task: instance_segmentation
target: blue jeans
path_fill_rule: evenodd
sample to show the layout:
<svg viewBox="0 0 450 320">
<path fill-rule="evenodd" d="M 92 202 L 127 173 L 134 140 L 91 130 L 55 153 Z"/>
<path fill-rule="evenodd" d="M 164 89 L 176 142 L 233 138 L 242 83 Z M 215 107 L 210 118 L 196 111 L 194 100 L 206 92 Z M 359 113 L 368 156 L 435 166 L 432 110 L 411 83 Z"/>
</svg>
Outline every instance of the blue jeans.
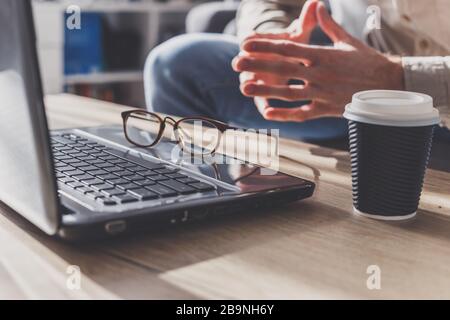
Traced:
<svg viewBox="0 0 450 320">
<path fill-rule="evenodd" d="M 279 129 L 281 136 L 302 140 L 312 141 L 340 138 L 347 136 L 347 123 L 345 119 L 333 118 L 326 118 L 308 121 L 301 123 L 268 121 L 259 113 L 252 99 L 243 96 L 239 90 L 239 75 L 231 69 L 231 60 L 239 53 L 239 46 L 236 37 L 220 34 L 189 34 L 174 38 L 164 43 L 153 50 L 148 57 L 145 68 L 145 85 L 147 106 L 149 110 L 179 116 L 194 116 L 198 115 L 210 117 L 240 127 L 259 129 Z"/>
</svg>

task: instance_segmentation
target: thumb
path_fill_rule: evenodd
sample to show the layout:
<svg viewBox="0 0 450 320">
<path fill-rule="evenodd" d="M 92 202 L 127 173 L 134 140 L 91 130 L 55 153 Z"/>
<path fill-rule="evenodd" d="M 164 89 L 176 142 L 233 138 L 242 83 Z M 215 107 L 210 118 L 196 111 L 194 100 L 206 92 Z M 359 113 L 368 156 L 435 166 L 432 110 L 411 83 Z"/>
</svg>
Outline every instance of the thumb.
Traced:
<svg viewBox="0 0 450 320">
<path fill-rule="evenodd" d="M 316 12 L 317 18 L 319 25 L 323 31 L 334 43 L 339 42 L 351 42 L 352 38 L 330 15 L 325 5 L 322 2 L 317 5 Z"/>
<path fill-rule="evenodd" d="M 312 32 L 317 25 L 316 11 L 318 3 L 318 0 L 308 0 L 304 5 L 299 18 L 297 22 L 299 24 L 299 28 L 296 29 L 293 36 L 299 41 L 305 42 L 309 41 L 310 36 Z"/>
</svg>

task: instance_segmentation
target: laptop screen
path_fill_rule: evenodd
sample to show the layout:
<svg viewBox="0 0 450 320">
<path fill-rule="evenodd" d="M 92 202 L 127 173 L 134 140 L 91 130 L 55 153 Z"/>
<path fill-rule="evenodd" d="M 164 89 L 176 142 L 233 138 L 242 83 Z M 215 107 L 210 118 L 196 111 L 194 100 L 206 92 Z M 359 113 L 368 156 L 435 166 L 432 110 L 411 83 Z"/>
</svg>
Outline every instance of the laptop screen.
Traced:
<svg viewBox="0 0 450 320">
<path fill-rule="evenodd" d="M 31 1 L 25 0 L 2 0 L 0 8 L 0 200 L 51 235 L 56 232 L 59 222 L 57 194 L 50 153 L 48 134 L 35 43 L 34 27 L 32 16 Z"/>
</svg>

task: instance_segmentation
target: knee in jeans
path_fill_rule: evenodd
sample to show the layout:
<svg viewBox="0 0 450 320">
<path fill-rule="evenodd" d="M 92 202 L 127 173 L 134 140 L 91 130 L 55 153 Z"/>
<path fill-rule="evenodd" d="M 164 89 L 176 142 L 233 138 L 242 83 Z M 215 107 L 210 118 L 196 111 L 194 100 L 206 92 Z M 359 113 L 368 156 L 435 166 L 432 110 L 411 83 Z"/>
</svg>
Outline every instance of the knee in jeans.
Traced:
<svg viewBox="0 0 450 320">
<path fill-rule="evenodd" d="M 205 47 L 205 37 L 198 35 L 183 35 L 169 40 L 153 49 L 148 56 L 145 64 L 144 73 L 144 83 L 146 91 L 146 97 L 148 108 L 152 110 L 151 103 L 156 98 L 157 94 L 165 94 L 169 91 L 171 86 L 176 85 L 182 85 L 192 80 L 192 74 L 202 69 L 202 65 L 205 61 L 208 50 Z"/>
<path fill-rule="evenodd" d="M 158 46 L 152 50 L 147 59 L 145 66 L 145 75 L 150 79 L 160 80 L 172 76 L 189 76 L 189 72 L 199 68 L 200 64 L 205 61 L 208 50 L 205 46 L 206 45 L 205 40 L 198 35 L 185 35 L 173 38 Z"/>
</svg>

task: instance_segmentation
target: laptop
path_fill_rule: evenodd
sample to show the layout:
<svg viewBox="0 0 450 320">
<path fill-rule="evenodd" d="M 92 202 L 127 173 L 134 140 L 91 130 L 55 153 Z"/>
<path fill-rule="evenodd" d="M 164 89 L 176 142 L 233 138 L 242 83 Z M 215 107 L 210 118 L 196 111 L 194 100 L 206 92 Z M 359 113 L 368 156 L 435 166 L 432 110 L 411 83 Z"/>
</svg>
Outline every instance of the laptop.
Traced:
<svg viewBox="0 0 450 320">
<path fill-rule="evenodd" d="M 153 148 L 137 148 L 126 141 L 121 126 L 111 126 L 53 131 L 48 130 L 39 70 L 31 3 L 26 0 L 3 0 L 0 11 L 0 200 L 49 235 L 72 241 L 115 236 L 153 228 L 221 215 L 229 215 L 241 212 L 254 212 L 310 197 L 314 190 L 314 183 L 220 155 L 212 161 L 188 161 L 182 157 L 174 162 L 173 155 L 178 145 L 169 139 L 165 139 Z"/>
</svg>

